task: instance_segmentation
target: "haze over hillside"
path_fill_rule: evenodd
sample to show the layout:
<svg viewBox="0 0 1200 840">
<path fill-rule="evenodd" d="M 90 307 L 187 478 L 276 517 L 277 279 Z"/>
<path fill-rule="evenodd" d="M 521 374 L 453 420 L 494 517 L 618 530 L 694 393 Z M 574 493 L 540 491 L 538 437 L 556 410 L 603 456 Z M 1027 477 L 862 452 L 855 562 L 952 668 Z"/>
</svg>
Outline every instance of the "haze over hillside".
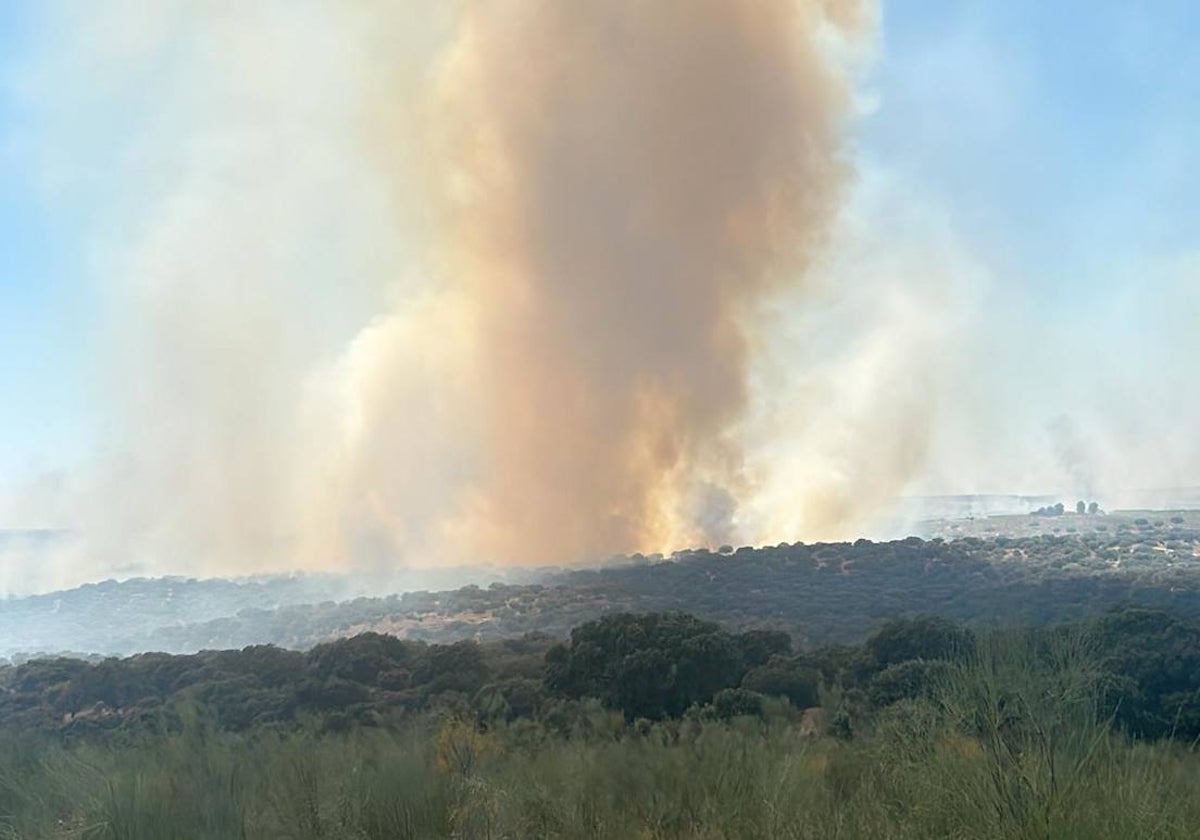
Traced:
<svg viewBox="0 0 1200 840">
<path fill-rule="evenodd" d="M 856 537 L 879 540 L 899 539 L 908 536 L 953 538 L 963 536 L 992 536 L 1003 533 L 1023 535 L 1061 532 L 1070 525 L 1043 520 L 1028 520 L 1025 514 L 1061 502 L 1062 497 L 1054 495 L 966 494 L 899 498 L 888 516 L 877 517 L 875 528 L 856 533 Z M 88 542 L 72 531 L 44 529 L 24 530 L 0 530 L 0 556 L 5 560 L 0 575 L 0 597 L 27 596 L 112 579 L 155 577 L 162 563 L 134 562 L 106 569 L 104 575 L 63 564 L 63 558 L 77 557 L 87 550 Z M 527 569 L 494 564 L 447 566 L 434 563 L 415 567 L 382 563 L 373 567 L 315 574 L 312 587 L 325 586 L 326 590 L 308 600 L 338 600 L 363 594 L 384 594 L 452 588 L 467 584 L 486 585 L 494 581 L 533 580 L 540 574 L 537 568 Z M 1116 496 L 1126 507 L 1175 511 L 1200 510 L 1200 487 L 1138 490 Z M 1065 507 L 1072 512 L 1075 507 L 1068 496 Z M 578 565 L 568 562 L 564 552 L 562 566 Z M 555 571 L 553 564 L 542 567 L 543 571 Z M 707 545 L 715 551 L 717 543 Z"/>
<path fill-rule="evenodd" d="M 0 601 L 0 656 L 26 658 L 37 653 L 128 654 L 144 651 L 189 652 L 270 644 L 301 650 L 366 631 L 441 642 L 515 638 L 531 632 L 560 636 L 582 621 L 617 612 L 683 611 L 744 629 L 764 628 L 787 631 L 801 646 L 858 642 L 890 616 L 931 613 L 976 625 L 1045 624 L 1094 616 L 1116 607 L 1134 604 L 1200 613 L 1200 511 L 1123 511 L 1078 514 L 1052 505 L 1032 513 L 928 521 L 935 538 L 878 542 L 787 544 L 756 549 L 728 546 L 682 550 L 670 555 L 618 556 L 600 568 L 568 570 L 443 569 L 414 577 L 402 573 L 387 577 L 308 575 L 231 580 L 145 579 L 106 582 L 44 595 Z"/>
</svg>

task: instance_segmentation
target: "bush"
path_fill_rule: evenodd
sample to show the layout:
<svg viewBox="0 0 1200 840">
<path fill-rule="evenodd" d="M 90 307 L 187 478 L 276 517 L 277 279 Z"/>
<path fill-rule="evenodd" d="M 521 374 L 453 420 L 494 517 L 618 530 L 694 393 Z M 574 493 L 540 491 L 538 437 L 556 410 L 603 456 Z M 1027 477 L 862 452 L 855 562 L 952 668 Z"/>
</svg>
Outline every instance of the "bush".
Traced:
<svg viewBox="0 0 1200 840">
<path fill-rule="evenodd" d="M 902 700 L 908 700 L 932 696 L 951 673 L 952 665 L 943 661 L 911 660 L 887 667 L 872 678 L 868 687 L 868 696 L 873 704 L 880 707 L 888 706 Z"/>
<path fill-rule="evenodd" d="M 721 720 L 729 720 L 735 717 L 748 716 L 764 718 L 764 697 L 760 694 L 740 688 L 729 688 L 717 692 L 713 699 L 712 706 L 715 716 Z"/>
<path fill-rule="evenodd" d="M 974 643 L 970 632 L 945 619 L 933 615 L 913 618 L 893 620 L 868 639 L 865 645 L 868 654 L 879 669 L 911 660 L 938 660 L 953 659 L 968 655 Z"/>
<path fill-rule="evenodd" d="M 781 660 L 777 659 L 770 664 L 754 668 L 748 671 L 741 683 L 741 688 L 766 696 L 777 696 L 786 698 L 793 706 L 801 709 L 816 706 L 818 702 L 818 691 L 820 676 L 815 670 L 799 666 L 793 661 Z"/>
</svg>

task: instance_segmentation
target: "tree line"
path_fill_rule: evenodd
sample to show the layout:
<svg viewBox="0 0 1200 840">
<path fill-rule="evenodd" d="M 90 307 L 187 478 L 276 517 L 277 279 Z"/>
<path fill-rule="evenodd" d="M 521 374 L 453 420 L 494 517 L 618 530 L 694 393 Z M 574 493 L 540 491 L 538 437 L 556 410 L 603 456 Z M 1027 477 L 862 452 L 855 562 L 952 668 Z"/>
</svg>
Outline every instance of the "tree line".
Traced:
<svg viewBox="0 0 1200 840">
<path fill-rule="evenodd" d="M 94 662 L 65 658 L 42 659 L 0 669 L 0 728 L 49 730 L 70 738 L 136 730 L 171 730 L 190 714 L 201 714 L 222 730 L 239 731 L 313 724 L 332 730 L 393 724 L 429 710 L 442 710 L 487 723 L 534 719 L 566 733 L 578 711 L 597 703 L 620 714 L 628 723 L 763 715 L 773 708 L 789 715 L 820 705 L 830 726 L 847 737 L 883 708 L 930 694 L 953 668 L 972 663 L 996 634 L 1022 637 L 1036 648 L 1067 636 L 1076 639 L 1093 664 L 1094 688 L 1115 728 L 1141 738 L 1200 738 L 1200 620 L 1164 611 L 1132 607 L 1113 611 L 1094 619 L 1038 629 L 978 631 L 932 615 L 892 619 L 861 644 L 798 649 L 787 633 L 763 628 L 739 632 L 685 613 L 614 614 L 580 624 L 563 640 L 540 634 L 495 642 L 430 644 L 370 632 L 298 652 L 266 645 L 185 655 L 151 653 Z"/>
</svg>

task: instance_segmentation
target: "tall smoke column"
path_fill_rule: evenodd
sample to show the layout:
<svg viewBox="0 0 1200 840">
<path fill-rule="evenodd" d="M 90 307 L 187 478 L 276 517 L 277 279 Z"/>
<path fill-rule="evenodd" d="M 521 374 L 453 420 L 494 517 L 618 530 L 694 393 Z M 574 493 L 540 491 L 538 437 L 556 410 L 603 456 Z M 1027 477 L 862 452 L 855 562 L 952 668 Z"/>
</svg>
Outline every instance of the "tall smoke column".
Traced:
<svg viewBox="0 0 1200 840">
<path fill-rule="evenodd" d="M 700 0 L 692 2 L 509 0 L 467 4 L 443 68 L 435 107 L 446 196 L 439 264 L 472 312 L 478 396 L 483 406 L 481 460 L 467 495 L 461 536 L 490 557 L 525 562 L 572 561 L 619 550 L 656 549 L 698 537 L 724 538 L 732 503 L 745 481 L 733 432 L 747 405 L 750 344 L 748 317 L 766 294 L 800 280 L 808 255 L 828 229 L 845 175 L 839 144 L 848 91 L 825 51 L 828 41 L 850 34 L 865 18 L 858 5 L 770 0 Z"/>
<path fill-rule="evenodd" d="M 109 574 L 225 574 L 293 569 L 583 561 L 614 551 L 675 549 L 700 539 L 807 537 L 789 520 L 757 514 L 770 528 L 746 528 L 746 516 L 771 471 L 743 465 L 759 306 L 789 291 L 803 308 L 814 301 L 798 285 L 840 205 L 848 168 L 838 148 L 850 101 L 842 53 L 868 25 L 871 9 L 846 0 L 500 0 L 206 4 L 164 0 L 159 4 L 112 3 L 80 16 L 72 4 L 47 4 L 45 30 L 55 34 L 28 72 L 42 127 L 32 143 L 48 177 L 86 207 L 96 303 L 99 423 L 96 459 L 24 498 L 30 522 L 69 529 L 81 537 L 31 574 L 9 572 L 23 586 L 59 586 Z M 792 478 L 772 484 L 768 507 L 795 507 Z"/>
</svg>

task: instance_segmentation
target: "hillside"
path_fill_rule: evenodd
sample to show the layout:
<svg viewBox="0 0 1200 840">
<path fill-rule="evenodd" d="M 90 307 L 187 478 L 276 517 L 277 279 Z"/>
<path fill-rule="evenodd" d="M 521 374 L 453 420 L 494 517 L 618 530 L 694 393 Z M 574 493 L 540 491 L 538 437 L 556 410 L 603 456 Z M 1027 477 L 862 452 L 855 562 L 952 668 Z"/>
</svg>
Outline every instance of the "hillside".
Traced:
<svg viewBox="0 0 1200 840">
<path fill-rule="evenodd" d="M 297 650 L 369 630 L 424 641 L 493 640 L 537 631 L 561 637 L 578 624 L 612 612 L 686 611 L 737 629 L 770 628 L 788 631 L 801 647 L 860 641 L 890 617 L 927 612 L 978 626 L 1017 624 L 1041 625 L 1094 615 L 1116 605 L 1135 604 L 1200 613 L 1200 523 L 1193 514 L 1161 514 L 1150 517 L 1080 517 L 1074 531 L 1026 536 L 816 544 L 680 552 L 668 558 L 636 555 L 599 569 L 547 572 L 534 581 L 335 601 L 327 594 L 346 584 L 336 579 L 302 577 L 238 582 L 165 579 L 112 582 L 36 598 L 9 600 L 0 609 L 0 651 L 9 655 L 61 651 L 113 654 L 150 650 L 180 653 L 267 643 Z"/>
<path fill-rule="evenodd" d="M 24 657 L 31 654 L 59 652 L 125 654 L 163 647 L 173 633 L 221 620 L 235 620 L 245 612 L 271 612 L 296 605 L 312 605 L 313 612 L 369 592 L 391 592 L 423 586 L 458 587 L 470 581 L 532 580 L 534 573 L 481 567 L 389 572 L 385 580 L 363 575 L 314 574 L 272 575 L 236 579 L 168 577 L 102 581 L 71 589 L 30 596 L 0 599 L 0 657 Z M 181 651 L 206 647 L 202 639 L 193 647 L 190 642 L 170 649 Z"/>
<path fill-rule="evenodd" d="M 1200 558 L 1196 553 L 1197 530 L 1156 531 L 983 540 L 867 542 L 746 548 L 728 555 L 698 550 L 658 561 L 641 559 L 628 565 L 556 574 L 539 584 L 468 587 L 444 593 L 423 592 L 343 603 L 246 612 L 236 617 L 173 630 L 160 638 L 172 649 L 241 645 L 264 641 L 299 649 L 330 638 L 371 630 L 431 641 L 501 638 L 536 631 L 562 636 L 575 624 L 612 612 L 685 611 L 741 629 L 764 627 L 788 631 L 801 646 L 858 642 L 892 616 L 928 612 L 979 626 L 998 624 L 1046 624 L 1088 616 L 1125 603 L 1200 612 Z"/>
</svg>

